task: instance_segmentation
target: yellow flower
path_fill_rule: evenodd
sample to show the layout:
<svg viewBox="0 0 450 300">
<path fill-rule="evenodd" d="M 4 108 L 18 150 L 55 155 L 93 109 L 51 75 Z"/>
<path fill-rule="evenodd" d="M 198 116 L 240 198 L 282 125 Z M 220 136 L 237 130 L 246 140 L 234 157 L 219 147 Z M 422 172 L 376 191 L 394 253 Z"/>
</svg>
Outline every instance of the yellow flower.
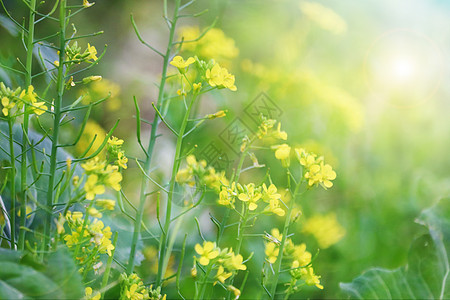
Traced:
<svg viewBox="0 0 450 300">
<path fill-rule="evenodd" d="M 275 263 L 279 254 L 279 248 L 275 243 L 271 242 L 265 244 L 265 254 L 267 258 L 267 259 L 271 264 Z"/>
<path fill-rule="evenodd" d="M 121 152 L 118 152 L 118 158 L 117 162 L 122 168 L 127 169 L 127 165 L 128 159 L 124 154 L 123 151 L 119 151 Z"/>
<path fill-rule="evenodd" d="M 126 292 L 126 296 L 128 299 L 135 300 L 140 300 L 144 299 L 144 295 L 138 292 L 137 290 L 139 286 L 138 284 L 132 284 L 130 288 Z"/>
<path fill-rule="evenodd" d="M 234 208 L 234 204 L 235 200 L 236 192 L 235 182 L 233 182 L 230 187 L 224 186 L 222 186 L 222 189 L 219 194 L 219 198 L 218 203 L 221 205 L 228 206 L 232 206 L 230 207 Z"/>
<path fill-rule="evenodd" d="M 272 150 L 273 148 L 275 151 L 275 157 L 279 160 L 281 160 L 283 167 L 288 167 L 290 164 L 290 152 L 291 148 L 289 145 L 285 144 L 281 144 L 281 145 L 272 146 Z"/>
<path fill-rule="evenodd" d="M 26 214 L 25 214 L 27 219 L 31 218 L 31 215 L 30 215 L 33 211 L 32 207 L 28 205 L 26 205 Z M 21 214 L 21 210 L 18 210 L 17 213 L 17 214 L 20 218 Z"/>
<path fill-rule="evenodd" d="M 298 261 L 300 267 L 303 267 L 309 264 L 311 261 L 312 256 L 310 252 L 306 251 L 306 246 L 303 242 L 302 244 L 294 246 L 294 252 L 293 254 L 294 260 Z"/>
<path fill-rule="evenodd" d="M 105 183 L 112 188 L 117 191 L 120 191 L 121 187 L 120 183 L 122 180 L 122 174 L 116 170 L 115 170 L 107 176 L 105 180 Z M 110 167 L 110 165 L 107 166 Z M 107 170 L 108 172 L 108 167 Z"/>
<path fill-rule="evenodd" d="M 310 153 L 306 152 L 306 150 L 302 148 L 295 148 L 295 152 L 298 159 L 301 165 L 308 169 L 313 165 L 316 164 L 316 159 L 317 155 L 313 153 Z"/>
<path fill-rule="evenodd" d="M 112 243 L 110 239 L 105 236 L 101 239 L 101 243 L 99 249 L 100 253 L 106 253 L 109 255 L 107 256 L 112 256 L 112 252 L 111 251 L 115 249 L 114 245 L 112 245 Z M 109 228 L 108 226 L 107 228 Z"/>
<path fill-rule="evenodd" d="M 90 216 L 97 218 L 101 218 L 102 217 L 102 213 L 99 212 L 96 208 L 92 207 L 90 208 L 89 208 L 88 212 Z"/>
<path fill-rule="evenodd" d="M 87 51 L 89 54 L 86 58 L 86 60 L 90 60 L 91 59 L 94 61 L 98 60 L 97 56 L 95 55 L 97 55 L 97 51 L 95 47 L 90 45 L 88 42 L 88 47 Z M 91 3 L 90 6 L 91 6 L 95 3 Z"/>
<path fill-rule="evenodd" d="M 287 133 L 285 131 L 281 131 L 281 122 L 279 122 L 277 127 L 276 136 L 278 138 L 283 140 L 287 140 Z"/>
<path fill-rule="evenodd" d="M 230 74 L 227 69 L 220 67 L 221 66 L 217 63 L 210 69 L 206 70 L 206 74 L 205 74 L 209 84 L 211 87 L 226 88 L 230 89 L 232 91 L 236 91 L 237 89 L 235 85 L 234 86 L 235 80 L 235 79 L 234 75 Z"/>
<path fill-rule="evenodd" d="M 193 57 L 189 57 L 185 62 L 184 59 L 180 56 L 175 56 L 171 62 L 169 63 L 172 65 L 176 67 L 180 70 L 181 73 L 184 73 L 186 68 L 195 62 L 195 60 Z"/>
<path fill-rule="evenodd" d="M 231 285 L 230 285 L 226 288 L 230 291 L 233 292 L 234 296 L 235 294 L 235 300 L 239 298 L 241 294 L 240 290 L 235 287 Z"/>
<path fill-rule="evenodd" d="M 83 7 L 88 8 L 94 5 L 95 3 L 96 2 L 90 3 L 87 1 L 89 0 L 83 0 Z"/>
<path fill-rule="evenodd" d="M 261 198 L 261 194 L 257 191 L 255 191 L 255 187 L 253 183 L 249 184 L 245 186 L 246 190 L 246 193 L 240 193 L 238 197 L 239 199 L 240 200 L 244 202 L 248 202 L 248 206 L 250 211 L 252 211 L 256 209 L 258 205 L 256 204 L 259 199 Z"/>
<path fill-rule="evenodd" d="M 267 188 L 266 184 L 264 182 L 262 186 L 263 188 L 263 194 L 262 199 L 266 202 L 270 202 L 270 200 L 279 200 L 281 199 L 281 195 L 277 193 L 277 189 L 275 185 L 273 184 L 272 184 Z"/>
<path fill-rule="evenodd" d="M 81 164 L 81 167 L 88 173 L 90 173 L 102 170 L 105 168 L 105 164 L 104 162 L 100 162 L 98 157 L 94 157 L 96 158 L 90 160 L 85 163 Z"/>
<path fill-rule="evenodd" d="M 202 86 L 201 82 L 199 83 L 193 83 L 193 88 L 194 92 L 198 92 L 200 91 Z"/>
<path fill-rule="evenodd" d="M 107 210 L 114 210 L 114 209 L 116 202 L 115 200 L 105 199 L 98 199 L 100 200 L 96 200 L 96 205 L 102 207 Z"/>
<path fill-rule="evenodd" d="M 307 219 L 303 227 L 303 232 L 310 234 L 314 236 L 318 243 L 320 248 L 325 249 L 338 242 L 345 236 L 346 232 L 344 228 L 340 225 L 338 221 L 335 213 L 330 213 L 326 215 L 317 215 Z"/>
<path fill-rule="evenodd" d="M 226 116 L 226 111 L 222 110 L 219 111 L 213 114 L 209 114 L 208 113 L 207 118 L 211 120 L 212 119 L 224 117 Z"/>
<path fill-rule="evenodd" d="M 85 290 L 85 299 L 90 300 L 99 300 L 101 296 L 102 295 L 98 292 L 94 292 L 96 293 L 93 295 L 93 291 L 91 287 L 86 287 Z"/>
<path fill-rule="evenodd" d="M 233 274 L 230 272 L 225 272 L 224 267 L 221 265 L 220 265 L 217 271 L 215 278 L 222 283 L 224 283 L 226 279 L 227 279 Z M 217 282 L 214 283 L 214 284 L 215 285 Z"/>
<path fill-rule="evenodd" d="M 8 116 L 11 109 L 14 108 L 15 104 L 15 103 L 10 101 L 9 98 L 5 97 L 4 96 L 1 100 L 1 103 L 3 107 L 2 112 L 4 116 Z"/>
<path fill-rule="evenodd" d="M 268 205 L 265 210 L 269 212 L 273 213 L 279 216 L 283 216 L 285 215 L 285 211 L 281 208 L 280 203 L 280 201 L 278 200 L 271 199 L 269 203 L 269 207 Z"/>
<path fill-rule="evenodd" d="M 87 84 L 93 82 L 102 80 L 102 76 L 96 75 L 97 76 L 92 76 L 86 77 L 82 79 L 83 84 Z"/>
<path fill-rule="evenodd" d="M 333 171 L 331 166 L 327 164 L 325 166 L 323 162 L 322 161 L 319 165 L 315 164 L 310 167 L 308 172 L 306 172 L 304 176 L 308 181 L 308 186 L 312 186 L 316 184 L 320 184 L 324 189 L 331 188 L 334 184 L 330 181 L 335 179 L 336 175 L 335 171 Z"/>
<path fill-rule="evenodd" d="M 105 186 L 102 184 L 98 184 L 98 176 L 94 174 L 93 175 L 89 175 L 87 180 L 84 186 L 85 192 L 86 190 L 86 199 L 91 200 L 93 200 L 97 194 L 98 195 L 103 194 L 105 191 Z"/>
<path fill-rule="evenodd" d="M 247 269 L 246 265 L 243 264 L 243 258 L 241 254 L 235 255 L 234 252 L 233 253 L 231 248 L 227 254 L 225 262 L 224 260 L 224 265 L 230 270 L 245 270 Z"/>
<path fill-rule="evenodd" d="M 61 212 L 58 219 L 55 219 L 55 221 L 58 235 L 59 234 L 65 233 L 64 224 L 66 221 L 66 219 L 62 216 Z"/>
<path fill-rule="evenodd" d="M 67 247 L 72 247 L 74 245 L 78 244 L 79 233 L 73 231 L 71 235 L 66 235 L 64 238 L 64 239 L 66 242 Z"/>
<path fill-rule="evenodd" d="M 304 268 L 300 269 L 302 275 L 302 279 L 304 280 L 306 284 L 310 286 L 315 285 L 317 288 L 322 289 L 323 289 L 323 287 L 320 283 L 320 276 L 315 275 L 312 267 L 307 267 L 309 268 Z"/>
<path fill-rule="evenodd" d="M 219 255 L 219 251 L 216 249 L 216 245 L 212 242 L 204 241 L 203 243 L 203 247 L 199 244 L 195 244 L 195 251 L 200 255 L 199 262 L 200 264 L 205 265 L 205 266 L 209 264 L 210 260 L 215 258 Z"/>
<path fill-rule="evenodd" d="M 108 144 L 112 146 L 119 146 L 123 145 L 124 141 L 122 139 L 118 139 L 118 138 L 113 136 L 108 139 Z"/>
</svg>

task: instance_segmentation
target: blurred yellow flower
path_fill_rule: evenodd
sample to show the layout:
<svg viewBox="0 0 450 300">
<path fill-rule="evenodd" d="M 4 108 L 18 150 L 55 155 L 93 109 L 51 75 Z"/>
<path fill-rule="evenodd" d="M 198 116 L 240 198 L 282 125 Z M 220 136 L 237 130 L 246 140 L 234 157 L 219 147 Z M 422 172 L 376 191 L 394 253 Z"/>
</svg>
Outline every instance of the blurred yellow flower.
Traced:
<svg viewBox="0 0 450 300">
<path fill-rule="evenodd" d="M 291 148 L 289 145 L 285 144 L 280 144 L 282 145 L 278 145 L 272 146 L 272 149 L 275 150 L 275 157 L 279 160 L 280 160 L 284 168 L 285 167 L 289 167 L 290 163 L 290 154 Z"/>
<path fill-rule="evenodd" d="M 88 300 L 99 300 L 101 296 L 102 295 L 98 292 L 93 293 L 93 289 L 90 287 L 86 287 L 85 290 L 85 299 Z"/>
<path fill-rule="evenodd" d="M 194 26 L 189 26 L 181 28 L 179 35 L 184 41 L 182 49 L 196 54 L 203 59 L 215 59 L 224 64 L 228 64 L 230 59 L 235 58 L 239 53 L 238 47 L 236 48 L 234 40 L 226 36 L 224 32 L 220 29 L 216 28 L 209 29 L 207 33 L 198 39 L 202 33 L 198 27 Z"/>
<path fill-rule="evenodd" d="M 347 29 L 347 25 L 345 21 L 337 14 L 331 9 L 326 7 L 319 3 L 315 2 L 305 1 L 301 1 L 299 5 L 301 11 L 312 21 L 324 29 L 329 31 L 335 34 L 340 34 L 344 33 Z"/>
<path fill-rule="evenodd" d="M 268 261 L 272 264 L 274 264 L 276 261 L 279 254 L 279 248 L 275 243 L 271 242 L 265 244 L 265 254 L 267 258 Z"/>
<path fill-rule="evenodd" d="M 86 193 L 86 199 L 89 200 L 93 200 L 97 194 L 98 195 L 103 194 L 105 191 L 105 187 L 103 184 L 99 184 L 98 181 L 98 176 L 94 174 L 93 175 L 89 175 L 84 186 L 84 189 Z"/>
<path fill-rule="evenodd" d="M 345 236 L 346 232 L 342 225 L 338 221 L 335 213 L 331 213 L 324 215 L 316 215 L 306 220 L 304 225 L 302 231 L 306 233 L 314 236 L 318 243 L 320 248 L 324 249 L 329 247 L 335 244 L 341 240 Z"/>
</svg>

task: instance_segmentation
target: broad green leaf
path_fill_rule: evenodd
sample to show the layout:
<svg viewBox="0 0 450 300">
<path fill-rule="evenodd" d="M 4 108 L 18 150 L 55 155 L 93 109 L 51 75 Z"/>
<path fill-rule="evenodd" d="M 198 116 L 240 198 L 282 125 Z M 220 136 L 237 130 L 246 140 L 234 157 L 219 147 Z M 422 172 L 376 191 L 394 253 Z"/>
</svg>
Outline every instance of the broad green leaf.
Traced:
<svg viewBox="0 0 450 300">
<path fill-rule="evenodd" d="M 423 211 L 416 222 L 428 228 L 428 233 L 416 239 L 412 244 L 408 258 L 408 264 L 394 270 L 390 270 L 378 268 L 371 269 L 354 279 L 351 283 L 341 283 L 340 286 L 344 293 L 351 298 L 366 299 L 447 299 L 450 295 L 449 280 L 450 270 L 449 263 L 450 241 L 450 199 L 442 199 L 439 203 L 432 207 Z"/>
<path fill-rule="evenodd" d="M 30 256 L 14 251 L 6 249 L 0 249 L 0 299 L 22 299 L 26 298 L 41 299 L 80 299 L 83 295 L 83 287 L 80 276 L 76 267 L 70 256 L 64 251 L 60 250 L 49 255 L 48 261 L 44 264 L 39 263 L 33 260 Z"/>
</svg>

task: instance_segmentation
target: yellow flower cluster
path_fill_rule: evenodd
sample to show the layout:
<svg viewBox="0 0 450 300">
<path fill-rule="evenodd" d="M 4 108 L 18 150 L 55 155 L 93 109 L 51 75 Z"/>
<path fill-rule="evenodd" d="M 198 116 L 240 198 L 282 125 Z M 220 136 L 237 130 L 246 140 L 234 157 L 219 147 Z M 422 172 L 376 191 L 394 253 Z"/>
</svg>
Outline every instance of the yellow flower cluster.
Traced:
<svg viewBox="0 0 450 300">
<path fill-rule="evenodd" d="M 38 95 L 34 92 L 34 88 L 31 84 L 27 89 L 21 89 L 20 87 L 15 90 L 11 90 L 10 88 L 6 87 L 4 83 L 0 81 L 0 97 L 2 108 L 2 114 L 5 116 L 13 116 L 21 112 L 25 104 L 29 105 L 28 108 L 28 112 L 31 114 L 41 115 L 48 109 L 44 101 L 38 101 Z"/>
<path fill-rule="evenodd" d="M 322 156 L 318 157 L 313 153 L 308 153 L 305 149 L 301 148 L 296 148 L 295 151 L 297 157 L 300 163 L 304 168 L 304 178 L 308 181 L 308 185 L 311 186 L 320 184 L 324 189 L 330 188 L 334 185 L 331 181 L 336 178 L 336 173 L 330 165 L 324 163 L 324 159 Z"/>
<path fill-rule="evenodd" d="M 125 155 L 125 153 L 122 149 L 122 144 L 123 146 L 124 141 L 115 137 L 112 137 L 108 139 L 107 151 L 110 156 L 110 157 L 115 163 L 116 164 L 124 169 L 127 169 L 127 165 L 128 159 Z"/>
<path fill-rule="evenodd" d="M 215 28 L 210 29 L 204 36 L 199 39 L 201 32 L 197 26 L 182 27 L 178 36 L 185 41 L 183 44 L 182 49 L 196 54 L 203 59 L 211 59 L 215 58 L 221 62 L 226 63 L 231 59 L 236 58 L 240 51 L 236 48 L 234 40 L 226 36 L 222 30 Z"/>
<path fill-rule="evenodd" d="M 78 46 L 78 41 L 74 41 L 71 46 L 66 47 L 65 52 L 67 59 L 64 63 L 68 66 L 71 66 L 75 64 L 79 64 L 82 62 L 94 62 L 98 60 L 96 48 L 88 43 L 87 48 L 82 52 L 82 48 Z M 56 61 L 53 63 L 57 66 L 61 65 L 59 61 Z M 93 2 L 92 4 L 89 5 L 93 5 Z"/>
<path fill-rule="evenodd" d="M 234 205 L 236 197 L 241 201 L 245 203 L 250 211 L 255 211 L 258 207 L 260 200 L 268 204 L 261 213 L 268 214 L 275 214 L 279 216 L 284 216 L 285 212 L 283 208 L 281 208 L 281 195 L 277 192 L 277 188 L 274 184 L 270 184 L 268 188 L 264 182 L 261 186 L 256 187 L 254 183 L 250 183 L 246 185 L 242 186 L 233 182 L 231 185 L 223 185 L 219 194 L 218 204 L 234 208 Z"/>
<path fill-rule="evenodd" d="M 335 213 L 330 213 L 326 215 L 317 215 L 307 219 L 303 227 L 302 231 L 306 233 L 311 234 L 314 236 L 318 243 L 320 248 L 324 249 L 329 247 L 335 244 L 341 240 L 345 236 L 346 232 L 345 230 L 338 221 Z"/>
<path fill-rule="evenodd" d="M 111 165 L 106 163 L 106 161 L 102 161 L 97 157 L 93 158 L 95 159 L 90 160 L 85 163 L 81 164 L 82 168 L 84 169 L 87 176 L 87 179 L 84 185 L 84 189 L 86 193 L 86 199 L 93 200 L 96 196 L 105 193 L 105 188 L 110 187 L 116 191 L 120 191 L 121 187 L 120 183 L 122 180 L 122 174 L 118 171 L 119 167 L 115 165 Z"/>
<path fill-rule="evenodd" d="M 134 273 L 128 276 L 124 272 L 121 276 L 121 290 L 120 299 L 126 299 L 137 300 L 150 299 L 149 292 L 147 288 L 144 285 L 142 281 L 137 274 Z"/>
<path fill-rule="evenodd" d="M 205 75 L 208 82 L 211 87 L 226 88 L 230 89 L 232 91 L 236 91 L 237 89 L 235 85 L 235 76 L 229 73 L 227 69 L 222 67 L 217 63 L 215 63 L 213 67 L 209 69 L 206 70 L 206 74 Z"/>
<path fill-rule="evenodd" d="M 218 281 L 225 285 L 225 281 L 229 278 L 236 272 L 247 269 L 246 265 L 243 262 L 243 258 L 241 254 L 235 255 L 231 247 L 230 249 L 226 248 L 222 249 L 218 248 L 215 243 L 208 241 L 204 241 L 203 245 L 197 244 L 195 246 L 195 250 L 200 257 L 194 257 L 194 266 L 191 272 L 195 277 L 197 273 L 196 268 L 196 261 L 202 265 L 205 266 L 212 264 L 213 268 L 217 270 L 215 277 L 216 280 L 215 285 Z M 237 289 L 234 286 L 233 289 Z"/>
<path fill-rule="evenodd" d="M 121 276 L 121 288 L 119 300 L 143 300 L 147 299 L 156 300 L 166 300 L 166 295 L 161 295 L 161 287 L 157 287 L 156 289 L 153 289 L 151 284 L 148 288 L 144 285 L 142 280 L 137 274 L 133 273 L 128 276 L 124 272 Z"/>
<path fill-rule="evenodd" d="M 291 275 L 291 282 L 288 284 L 293 288 L 296 284 L 297 280 L 303 280 L 308 285 L 314 285 L 323 290 L 323 286 L 320 283 L 320 276 L 314 275 L 314 271 L 311 265 L 312 259 L 311 253 L 306 250 L 306 245 L 303 243 L 296 246 L 291 239 L 287 237 L 283 252 L 283 259 L 290 261 L 291 269 L 290 273 Z M 274 264 L 278 257 L 280 250 L 280 244 L 283 237 L 277 228 L 271 229 L 271 235 L 267 234 L 266 237 L 268 241 L 265 244 L 265 251 L 266 259 L 269 263 Z"/>
<path fill-rule="evenodd" d="M 176 182 L 182 185 L 186 184 L 192 187 L 198 181 L 200 186 L 204 184 L 209 188 L 213 189 L 214 191 L 219 192 L 222 185 L 228 185 L 229 183 L 228 179 L 225 176 L 225 170 L 218 173 L 216 171 L 212 166 L 207 166 L 206 161 L 204 160 L 197 161 L 194 155 L 190 155 L 186 157 L 187 167 L 180 169 L 176 175 Z"/>
<path fill-rule="evenodd" d="M 75 258 L 78 264 L 82 266 L 80 272 L 85 272 L 93 269 L 96 273 L 102 264 L 98 253 L 112 255 L 111 251 L 115 248 L 111 241 L 112 232 L 109 226 L 105 227 L 102 221 L 98 219 L 90 220 L 87 216 L 83 216 L 83 213 L 78 211 L 72 212 L 68 211 L 64 219 L 61 216 L 57 224 L 58 233 L 64 234 L 64 239 L 66 246 L 74 252 Z M 64 220 L 66 222 L 68 230 L 64 229 Z M 76 253 L 77 249 L 81 249 Z M 85 218 L 87 218 L 85 223 Z"/>
</svg>

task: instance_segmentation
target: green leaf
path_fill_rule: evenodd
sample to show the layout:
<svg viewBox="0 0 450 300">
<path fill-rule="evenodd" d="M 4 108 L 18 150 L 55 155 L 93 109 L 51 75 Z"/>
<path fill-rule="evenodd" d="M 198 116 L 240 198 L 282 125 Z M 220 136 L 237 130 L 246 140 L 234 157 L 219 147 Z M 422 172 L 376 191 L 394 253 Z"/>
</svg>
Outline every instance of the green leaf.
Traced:
<svg viewBox="0 0 450 300">
<path fill-rule="evenodd" d="M 407 265 L 393 270 L 377 268 L 370 269 L 354 279 L 351 283 L 341 283 L 340 286 L 343 292 L 351 298 L 366 299 L 448 299 L 450 295 L 449 283 L 450 271 L 449 262 L 450 240 L 450 199 L 443 199 L 434 206 L 423 211 L 416 222 L 424 226 L 428 229 L 428 233 L 414 240 L 410 249 Z"/>
<path fill-rule="evenodd" d="M 83 287 L 79 273 L 72 259 L 66 251 L 60 250 L 49 255 L 49 258 L 45 265 L 34 260 L 31 256 L 15 251 L 0 248 L 0 299 L 27 299 L 31 298 L 38 299 L 80 299 L 83 295 Z"/>
</svg>

